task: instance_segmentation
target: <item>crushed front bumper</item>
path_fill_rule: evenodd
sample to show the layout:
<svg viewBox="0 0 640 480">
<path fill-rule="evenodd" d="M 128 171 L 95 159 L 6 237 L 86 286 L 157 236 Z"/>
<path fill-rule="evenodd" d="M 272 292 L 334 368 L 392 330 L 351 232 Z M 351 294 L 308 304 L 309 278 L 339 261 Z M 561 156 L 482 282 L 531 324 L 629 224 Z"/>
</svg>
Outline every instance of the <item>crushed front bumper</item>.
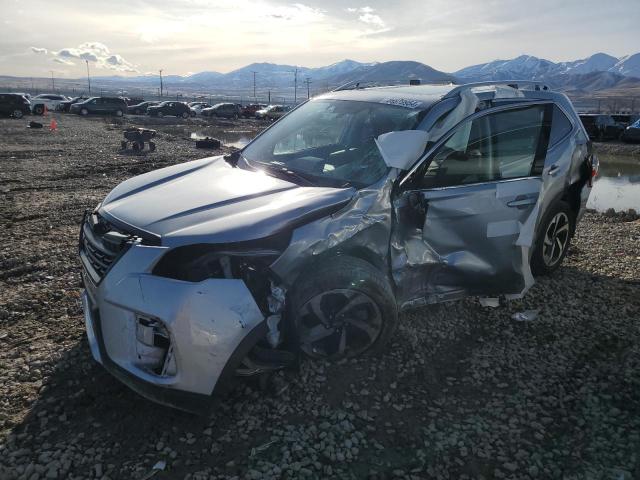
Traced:
<svg viewBox="0 0 640 480">
<path fill-rule="evenodd" d="M 264 317 L 243 281 L 232 279 L 210 279 L 197 283 L 186 282 L 155 276 L 149 273 L 167 249 L 163 247 L 146 246 L 135 244 L 124 253 L 98 283 L 88 272 L 91 267 L 83 261 L 85 291 L 83 295 L 83 306 L 88 339 L 93 357 L 118 379 L 140 394 L 154 401 L 177 408 L 198 413 L 205 411 L 210 403 L 210 397 L 225 387 L 241 361 L 258 340 L 266 334 L 267 327 Z"/>
</svg>

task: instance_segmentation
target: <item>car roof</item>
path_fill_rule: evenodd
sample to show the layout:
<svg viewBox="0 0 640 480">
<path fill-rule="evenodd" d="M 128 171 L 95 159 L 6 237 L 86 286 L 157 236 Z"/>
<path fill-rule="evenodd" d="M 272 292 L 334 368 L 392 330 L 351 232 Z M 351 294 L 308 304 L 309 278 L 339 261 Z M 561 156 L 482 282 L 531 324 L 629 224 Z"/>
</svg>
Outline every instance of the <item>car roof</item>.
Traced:
<svg viewBox="0 0 640 480">
<path fill-rule="evenodd" d="M 411 106 L 411 108 L 425 108 L 430 106 L 438 101 L 458 85 L 448 84 L 446 85 L 409 85 L 395 86 L 375 87 L 359 89 L 332 91 L 315 98 L 320 99 L 351 100 L 369 102 L 394 104 Z"/>
</svg>

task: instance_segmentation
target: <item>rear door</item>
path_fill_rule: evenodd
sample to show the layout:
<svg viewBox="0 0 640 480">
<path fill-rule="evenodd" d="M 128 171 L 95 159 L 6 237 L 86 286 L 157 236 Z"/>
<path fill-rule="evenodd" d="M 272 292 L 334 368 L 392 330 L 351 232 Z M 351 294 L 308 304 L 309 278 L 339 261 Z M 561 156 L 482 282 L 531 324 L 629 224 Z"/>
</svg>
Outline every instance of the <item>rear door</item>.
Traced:
<svg viewBox="0 0 640 480">
<path fill-rule="evenodd" d="M 489 295 L 518 293 L 523 290 L 528 271 L 528 250 L 517 244 L 521 228 L 532 213 L 541 189 L 541 176 L 550 136 L 553 104 L 544 103 L 532 105 L 499 107 L 476 114 L 460 124 L 453 133 L 438 142 L 429 157 L 402 182 L 400 192 L 393 202 L 397 220 L 392 235 L 391 253 L 393 274 L 398 288 L 400 303 L 433 302 L 470 295 Z"/>
</svg>

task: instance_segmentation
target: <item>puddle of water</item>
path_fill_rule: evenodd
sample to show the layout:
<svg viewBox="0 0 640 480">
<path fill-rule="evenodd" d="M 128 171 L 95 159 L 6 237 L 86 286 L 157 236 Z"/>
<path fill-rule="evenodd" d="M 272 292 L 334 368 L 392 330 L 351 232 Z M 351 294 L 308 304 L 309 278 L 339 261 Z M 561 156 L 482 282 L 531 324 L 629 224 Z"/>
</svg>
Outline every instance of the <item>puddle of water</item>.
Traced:
<svg viewBox="0 0 640 480">
<path fill-rule="evenodd" d="M 599 173 L 595 180 L 593 188 L 588 201 L 587 207 L 602 212 L 612 208 L 616 211 L 625 211 L 629 209 L 634 209 L 640 213 L 640 158 L 629 156 L 598 154 L 600 162 Z"/>
</svg>

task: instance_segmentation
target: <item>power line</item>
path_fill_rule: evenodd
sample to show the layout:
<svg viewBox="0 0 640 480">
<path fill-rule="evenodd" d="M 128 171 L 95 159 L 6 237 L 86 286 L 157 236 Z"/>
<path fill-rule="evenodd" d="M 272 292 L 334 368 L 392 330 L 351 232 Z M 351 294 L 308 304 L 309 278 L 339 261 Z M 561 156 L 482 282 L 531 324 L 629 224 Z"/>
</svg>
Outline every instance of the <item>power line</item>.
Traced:
<svg viewBox="0 0 640 480">
<path fill-rule="evenodd" d="M 256 97 L 256 76 L 257 72 L 256 71 L 252 71 L 253 77 L 253 94 L 254 100 Z"/>
<path fill-rule="evenodd" d="M 306 77 L 304 83 L 306 84 L 307 88 L 307 99 L 311 98 L 310 97 L 310 84 L 312 83 L 310 78 L 308 77 Z"/>
</svg>

